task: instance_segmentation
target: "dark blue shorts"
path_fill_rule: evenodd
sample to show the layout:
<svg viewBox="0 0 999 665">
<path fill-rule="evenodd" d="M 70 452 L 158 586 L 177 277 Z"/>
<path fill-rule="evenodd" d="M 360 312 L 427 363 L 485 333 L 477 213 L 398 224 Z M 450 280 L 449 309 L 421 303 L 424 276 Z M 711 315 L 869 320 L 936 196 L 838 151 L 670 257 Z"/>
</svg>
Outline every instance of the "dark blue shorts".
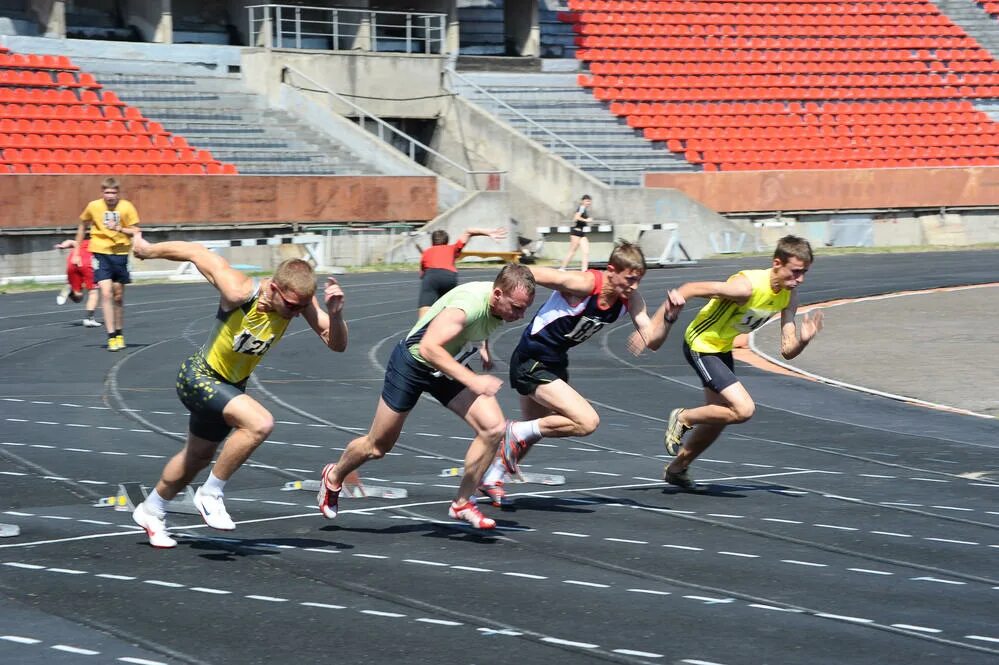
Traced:
<svg viewBox="0 0 999 665">
<path fill-rule="evenodd" d="M 443 269 L 438 269 L 430 268 L 425 271 L 422 279 L 418 303 L 418 307 L 431 306 L 442 296 L 457 286 L 458 282 L 458 273 Z"/>
<path fill-rule="evenodd" d="M 189 431 L 196 436 L 212 442 L 222 442 L 233 429 L 225 420 L 223 414 L 224 409 L 231 400 L 245 392 L 245 380 L 239 384 L 230 383 L 216 373 L 201 354 L 197 353 L 184 361 L 179 371 L 176 383 L 176 389 L 178 396 L 190 413 L 189 422 Z"/>
<path fill-rule="evenodd" d="M 539 385 L 551 383 L 560 379 L 568 383 L 569 378 L 567 362 L 554 362 L 535 359 L 521 353 L 518 347 L 513 353 L 510 360 L 509 371 L 511 386 L 515 388 L 519 394 L 524 396 L 533 395 Z"/>
<path fill-rule="evenodd" d="M 94 263 L 95 261 L 94 280 L 98 283 L 105 280 L 110 280 L 117 283 L 126 284 L 131 282 L 128 263 L 129 255 L 117 255 L 93 253 Z"/>
<path fill-rule="evenodd" d="M 739 382 L 734 372 L 734 364 L 732 352 L 714 353 L 702 353 L 693 351 L 685 341 L 683 345 L 684 357 L 698 375 L 704 387 L 708 388 L 718 393 L 733 384 Z"/>
<path fill-rule="evenodd" d="M 437 375 L 433 368 L 416 360 L 401 340 L 395 347 L 386 369 L 381 397 L 392 410 L 398 413 L 408 412 L 414 407 L 423 391 L 429 393 L 443 405 L 447 406 L 451 400 L 466 388 L 463 384 L 444 375 Z"/>
</svg>

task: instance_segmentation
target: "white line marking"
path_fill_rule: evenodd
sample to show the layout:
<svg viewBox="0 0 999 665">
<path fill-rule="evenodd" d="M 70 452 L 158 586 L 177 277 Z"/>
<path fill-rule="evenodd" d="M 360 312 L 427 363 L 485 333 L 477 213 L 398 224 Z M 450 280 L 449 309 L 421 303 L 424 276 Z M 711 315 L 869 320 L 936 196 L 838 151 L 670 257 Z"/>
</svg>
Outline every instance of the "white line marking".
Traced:
<svg viewBox="0 0 999 665">
<path fill-rule="evenodd" d="M 961 507 L 933 505 L 929 507 L 944 510 L 962 511 L 969 512 L 973 512 L 975 509 Z"/>
<path fill-rule="evenodd" d="M 503 575 L 509 576 L 520 577 L 530 579 L 548 579 L 546 576 L 542 576 L 530 574 L 523 573 L 509 572 L 504 572 Z"/>
<path fill-rule="evenodd" d="M 619 542 L 629 544 L 648 544 L 648 541 L 632 540 L 628 539 L 612 538 L 608 537 L 603 539 L 605 540 L 613 542 Z"/>
<path fill-rule="evenodd" d="M 924 537 L 924 540 L 940 542 L 947 543 L 969 545 L 979 545 L 980 543 L 971 541 L 967 541 L 950 539 L 933 537 Z"/>
<path fill-rule="evenodd" d="M 600 588 L 610 588 L 610 585 L 605 584 L 574 580 L 562 580 L 563 583 L 575 585 L 591 587 Z"/>
<path fill-rule="evenodd" d="M 17 643 L 26 644 L 37 644 L 41 641 L 36 639 L 26 637 L 10 635 L 0 635 L 0 640 L 3 640 Z"/>
<path fill-rule="evenodd" d="M 428 623 L 437 625 L 452 626 L 459 626 L 464 625 L 460 622 L 428 618 L 417 618 L 416 621 L 419 622 Z"/>
<path fill-rule="evenodd" d="M 120 575 L 104 573 L 100 573 L 95 575 L 97 577 L 108 579 L 127 581 L 135 580 L 137 578 L 133 576 Z"/>
<path fill-rule="evenodd" d="M 49 647 L 52 649 L 76 654 L 83 655 L 97 655 L 101 652 L 82 648 L 59 644 Z"/>
<path fill-rule="evenodd" d="M 737 552 L 723 551 L 719 551 L 718 554 L 738 557 L 751 558 L 759 558 L 759 555 L 755 555 L 751 554 Z"/>
<path fill-rule="evenodd" d="M 410 559 L 404 559 L 403 561 L 405 562 L 423 565 L 444 567 L 448 567 L 450 565 L 445 563 L 429 561 Z"/>
<path fill-rule="evenodd" d="M 890 624 L 894 627 L 907 630 L 911 630 L 921 632 L 934 633 L 938 633 L 942 632 L 941 630 L 932 628 L 907 624 Z"/>
<path fill-rule="evenodd" d="M 545 637 L 540 641 L 567 646 L 572 646 L 587 649 L 593 649 L 598 647 L 599 645 L 595 644 L 579 642 L 550 637 Z"/>
<path fill-rule="evenodd" d="M 246 595 L 245 598 L 270 602 L 280 603 L 281 602 L 287 602 L 286 598 L 275 597 L 259 595 Z"/>
<path fill-rule="evenodd" d="M 76 575 L 80 575 L 89 574 L 88 571 L 77 570 L 75 569 L 53 568 L 47 568 L 46 570 L 50 572 L 60 573 L 67 574 Z"/>
<path fill-rule="evenodd" d="M 795 613 L 799 613 L 802 611 L 797 609 L 789 608 L 785 608 L 763 604 L 752 603 L 747 606 L 755 608 L 768 610 L 773 611 L 777 611 Z"/>
<path fill-rule="evenodd" d="M 394 618 L 401 618 L 407 616 L 404 614 L 372 610 L 361 610 L 361 613 L 370 615 L 387 617 Z"/>
<path fill-rule="evenodd" d="M 909 578 L 914 581 L 924 581 L 940 583 L 944 584 L 957 585 L 966 585 L 967 583 L 963 581 L 948 580 L 944 579 L 936 578 L 928 576 L 924 576 L 920 577 Z"/>
<path fill-rule="evenodd" d="M 873 620 L 864 618 L 834 614 L 818 612 L 814 615 L 823 618 L 827 618 L 857 623 L 873 623 Z"/>
<path fill-rule="evenodd" d="M 382 555 L 367 554 L 357 553 L 353 553 L 352 556 L 364 558 L 379 559 L 386 559 L 390 557 Z"/>
<path fill-rule="evenodd" d="M 708 516 L 713 517 L 725 518 L 742 519 L 745 517 L 741 515 L 727 514 L 709 513 Z"/>
<path fill-rule="evenodd" d="M 685 659 L 679 662 L 691 665 L 722 665 L 715 662 L 710 661 L 706 661 L 694 659 Z"/>
<path fill-rule="evenodd" d="M 847 568 L 851 571 L 869 574 L 884 575 L 893 575 L 894 573 L 883 571 L 869 569 L 855 568 Z"/>
<path fill-rule="evenodd" d="M 33 570 L 40 570 L 45 568 L 45 566 L 24 563 L 16 562 L 6 562 L 2 565 L 19 568 Z"/>
<path fill-rule="evenodd" d="M 664 547 L 689 551 L 703 551 L 703 548 L 688 546 L 666 544 L 662 546 Z"/>
<path fill-rule="evenodd" d="M 588 534 L 584 534 L 569 532 L 556 531 L 551 533 L 554 535 L 559 535 L 564 536 L 582 538 L 586 538 L 590 536 Z"/>
<path fill-rule="evenodd" d="M 133 657 L 121 657 L 117 659 L 122 662 L 129 663 L 136 665 L 166 665 L 166 663 L 159 661 L 155 661 L 141 658 Z"/>
<path fill-rule="evenodd" d="M 890 536 L 896 537 L 911 538 L 912 536 L 908 534 L 898 533 L 894 532 L 878 531 L 871 531 L 870 533 L 874 534 Z"/>
<path fill-rule="evenodd" d="M 857 528 L 817 523 L 813 524 L 813 526 L 821 528 L 826 528 L 839 530 L 852 531 L 858 531 Z"/>
<path fill-rule="evenodd" d="M 966 635 L 965 637 L 968 639 L 984 641 L 994 643 L 999 643 L 999 638 L 995 638 L 991 637 L 974 635 Z"/>
<path fill-rule="evenodd" d="M 224 595 L 230 594 L 233 592 L 227 590 L 211 588 L 199 587 L 191 587 L 190 590 L 193 591 L 211 594 Z"/>
<path fill-rule="evenodd" d="M 143 583 L 171 588 L 181 588 L 187 586 L 179 583 L 157 580 L 153 579 L 151 580 L 143 580 Z"/>
<path fill-rule="evenodd" d="M 648 589 L 630 588 L 626 590 L 630 592 L 649 594 L 654 595 L 671 595 L 671 592 L 661 591 Z"/>
<path fill-rule="evenodd" d="M 797 565 L 816 567 L 828 567 L 826 564 L 796 560 L 788 560 L 782 559 L 781 562 Z"/>
<path fill-rule="evenodd" d="M 476 567 L 468 566 L 456 565 L 452 565 L 451 568 L 459 570 L 474 572 L 493 572 L 493 569 L 488 569 Z"/>
<path fill-rule="evenodd" d="M 346 609 L 346 607 L 344 606 L 314 602 L 302 602 L 301 605 L 311 607 L 315 607 L 325 609 Z"/>
<path fill-rule="evenodd" d="M 794 520 L 790 520 L 777 518 L 762 518 L 762 522 L 763 521 L 792 524 L 801 524 L 804 522 Z"/>
</svg>

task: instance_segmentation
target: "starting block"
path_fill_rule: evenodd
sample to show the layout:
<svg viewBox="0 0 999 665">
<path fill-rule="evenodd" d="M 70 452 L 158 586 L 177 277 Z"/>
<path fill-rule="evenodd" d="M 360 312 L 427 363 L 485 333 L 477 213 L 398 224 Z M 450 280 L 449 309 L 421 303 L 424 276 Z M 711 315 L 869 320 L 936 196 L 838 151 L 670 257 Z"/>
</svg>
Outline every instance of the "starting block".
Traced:
<svg viewBox="0 0 999 665">
<path fill-rule="evenodd" d="M 10 524 L 0 524 L 0 537 L 14 537 L 20 535 L 20 530 L 19 526 Z"/>
<path fill-rule="evenodd" d="M 404 499 L 408 497 L 407 489 L 363 484 L 358 477 L 355 482 L 343 482 L 340 497 L 362 498 Z M 312 480 L 299 480 L 286 482 L 281 490 L 286 491 L 302 490 L 316 492 L 320 489 L 320 480 L 310 479 Z"/>
<path fill-rule="evenodd" d="M 554 474 L 537 473 L 521 471 L 518 477 L 507 474 L 504 482 L 508 484 L 530 484 L 553 485 L 564 485 L 566 481 L 565 476 Z M 464 469 L 460 467 L 451 467 L 441 471 L 440 477 L 457 477 L 463 475 Z"/>
<path fill-rule="evenodd" d="M 102 498 L 93 506 L 98 507 L 111 507 L 119 511 L 133 511 L 139 503 L 143 502 L 151 489 L 136 482 L 119 483 L 118 493 L 114 496 Z M 182 493 L 167 503 L 167 512 L 196 515 L 200 514 L 194 504 L 194 489 L 189 486 Z"/>
</svg>

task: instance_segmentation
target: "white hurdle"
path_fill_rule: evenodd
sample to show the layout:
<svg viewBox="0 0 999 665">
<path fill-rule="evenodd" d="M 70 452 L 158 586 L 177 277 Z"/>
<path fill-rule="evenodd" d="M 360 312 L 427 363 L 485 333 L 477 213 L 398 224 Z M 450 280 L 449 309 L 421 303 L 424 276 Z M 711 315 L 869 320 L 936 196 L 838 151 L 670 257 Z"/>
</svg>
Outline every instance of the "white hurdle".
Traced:
<svg viewBox="0 0 999 665">
<path fill-rule="evenodd" d="M 678 227 L 676 223 L 639 224 L 639 241 L 646 231 L 666 231 L 669 235 L 661 255 L 656 259 L 656 263 L 661 266 L 670 265 L 696 264 L 680 241 Z"/>
<path fill-rule="evenodd" d="M 305 235 L 276 236 L 265 238 L 218 240 L 197 241 L 213 252 L 224 248 L 261 246 L 294 245 L 302 245 L 307 257 L 317 267 L 322 265 L 320 254 L 320 249 L 325 239 L 324 235 L 312 234 L 303 234 Z M 193 263 L 189 262 L 182 262 L 169 278 L 173 280 L 186 280 L 201 277 Z"/>
</svg>

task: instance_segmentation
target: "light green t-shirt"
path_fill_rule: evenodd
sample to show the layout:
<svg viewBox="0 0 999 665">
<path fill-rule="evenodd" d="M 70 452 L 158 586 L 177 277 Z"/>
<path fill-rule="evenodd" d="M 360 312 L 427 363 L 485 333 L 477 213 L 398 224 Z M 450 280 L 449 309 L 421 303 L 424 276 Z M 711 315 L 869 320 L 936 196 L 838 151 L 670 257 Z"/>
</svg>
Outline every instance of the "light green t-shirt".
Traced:
<svg viewBox="0 0 999 665">
<path fill-rule="evenodd" d="M 489 313 L 489 304 L 493 288 L 492 282 L 481 281 L 463 284 L 453 289 L 437 300 L 431 308 L 415 325 L 406 337 L 405 344 L 410 352 L 417 361 L 429 365 L 419 353 L 419 344 L 433 318 L 446 308 L 458 308 L 466 313 L 466 324 L 460 333 L 444 345 L 449 354 L 456 357 L 468 342 L 487 340 L 489 336 L 504 320 Z"/>
</svg>

